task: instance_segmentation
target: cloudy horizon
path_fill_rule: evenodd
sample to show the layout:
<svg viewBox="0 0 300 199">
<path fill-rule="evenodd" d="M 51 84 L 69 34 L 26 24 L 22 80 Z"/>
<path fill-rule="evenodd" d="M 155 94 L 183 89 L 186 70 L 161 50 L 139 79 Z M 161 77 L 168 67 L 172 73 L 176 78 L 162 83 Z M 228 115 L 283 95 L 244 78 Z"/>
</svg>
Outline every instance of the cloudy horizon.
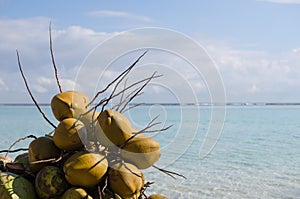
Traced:
<svg viewBox="0 0 300 199">
<path fill-rule="evenodd" d="M 297 91 L 300 85 L 300 39 L 295 36 L 300 34 L 297 18 L 300 14 L 299 1 L 281 0 L 248 1 L 244 4 L 236 3 L 221 6 L 213 3 L 197 3 L 196 7 L 216 9 L 219 16 L 206 13 L 196 13 L 184 11 L 182 18 L 176 15 L 179 6 L 175 6 L 175 10 L 169 12 L 170 17 L 158 13 L 167 9 L 164 2 L 156 12 L 150 13 L 154 8 L 150 7 L 141 12 L 139 8 L 127 5 L 121 8 L 110 3 L 99 3 L 94 7 L 83 4 L 70 6 L 75 11 L 79 11 L 82 5 L 81 18 L 72 13 L 64 15 L 59 12 L 43 12 L 47 5 L 39 10 L 35 8 L 30 8 L 31 12 L 20 11 L 21 5 L 17 9 L 15 1 L 0 1 L 0 44 L 0 103 L 32 103 L 18 69 L 16 50 L 20 53 L 21 63 L 29 84 L 34 95 L 40 103 L 49 103 L 52 96 L 58 92 L 54 76 L 49 49 L 49 39 L 48 28 L 51 20 L 54 53 L 59 72 L 59 76 L 64 90 L 68 90 L 74 88 L 78 71 L 88 55 L 100 44 L 121 33 L 138 28 L 157 27 L 172 30 L 188 37 L 204 49 L 215 64 L 224 85 L 227 102 L 300 102 L 300 95 Z M 186 73 L 185 78 L 197 93 L 199 102 L 209 102 L 209 92 L 205 86 L 205 79 L 200 81 L 185 69 L 183 61 L 166 53 L 158 54 L 151 51 L 141 64 L 152 63 L 163 66 L 178 68 L 179 73 Z M 120 66 L 106 72 L 107 82 L 127 66 L 133 62 L 137 53 L 117 62 Z M 159 94 L 163 102 L 173 102 L 176 98 L 164 95 L 164 89 L 160 89 L 157 85 L 148 90 L 145 98 Z M 188 5 L 179 3 L 183 9 L 193 9 Z M 139 37 L 136 42 L 143 42 L 144 37 Z M 248 7 L 249 10 L 243 13 L 241 9 Z M 180 83 L 177 87 L 179 96 L 181 87 Z M 60 3 L 64 9 L 67 3 Z M 162 77 L 168 79 L 168 72 Z M 173 78 L 169 83 L 176 84 Z M 175 22 L 170 22 L 172 15 Z M 127 45 L 125 41 L 119 45 Z M 197 22 L 192 20 L 197 16 Z M 236 13 L 232 12 L 239 9 Z"/>
</svg>

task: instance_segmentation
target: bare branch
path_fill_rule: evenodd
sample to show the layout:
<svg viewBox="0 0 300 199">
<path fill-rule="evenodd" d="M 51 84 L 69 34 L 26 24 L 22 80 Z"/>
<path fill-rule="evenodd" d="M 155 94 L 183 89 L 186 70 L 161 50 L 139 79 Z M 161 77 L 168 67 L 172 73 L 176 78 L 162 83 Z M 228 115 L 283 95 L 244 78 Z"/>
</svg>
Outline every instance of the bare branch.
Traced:
<svg viewBox="0 0 300 199">
<path fill-rule="evenodd" d="M 13 153 L 21 151 L 26 151 L 29 149 L 27 148 L 18 148 L 20 149 L 10 150 L 0 150 L 0 153 Z"/>
<path fill-rule="evenodd" d="M 27 82 L 24 74 L 22 68 L 19 55 L 18 50 L 16 50 L 18 62 L 20 72 L 24 81 L 26 87 L 28 92 L 29 92 L 31 98 L 41 114 L 42 114 L 43 118 L 53 127 L 56 128 L 56 126 L 47 118 L 45 114 L 42 110 L 33 96 L 30 90 L 29 86 Z"/>
<path fill-rule="evenodd" d="M 160 116 L 158 115 L 150 121 L 145 128 L 137 132 L 133 132 L 130 138 L 127 139 L 120 147 L 120 149 L 123 149 L 127 144 L 127 143 L 138 135 L 142 133 L 146 130 L 154 126 L 155 125 L 160 124 L 158 123 L 154 123 L 154 121 Z"/>
<path fill-rule="evenodd" d="M 56 66 L 55 61 L 53 50 L 52 39 L 51 26 L 51 22 L 50 22 L 49 26 L 49 30 L 50 46 L 50 51 L 52 62 L 54 68 L 55 74 L 55 76 L 57 83 L 60 93 L 62 93 L 62 89 L 59 81 L 58 75 L 58 71 Z"/>
<path fill-rule="evenodd" d="M 123 104 L 127 102 L 129 100 L 130 96 L 131 96 L 135 93 L 136 93 L 139 88 L 137 88 L 135 89 L 128 94 L 125 98 L 124 100 L 123 98 L 123 100 L 119 102 L 120 103 L 116 105 L 111 109 L 116 109 L 116 111 L 119 111 L 119 109 L 122 105 Z M 122 94 L 123 95 L 125 92 L 122 93 Z"/>
<path fill-rule="evenodd" d="M 153 167 L 164 173 L 168 175 L 174 179 L 177 179 L 173 176 L 175 175 L 181 177 L 185 179 L 188 179 L 183 175 L 179 174 L 175 172 L 170 171 L 163 169 L 160 168 L 154 165 L 151 166 Z"/>
<path fill-rule="evenodd" d="M 92 100 L 88 103 L 87 107 L 91 105 L 97 98 L 100 94 L 104 92 L 113 84 L 120 78 L 123 76 L 123 79 L 129 72 L 139 61 L 148 51 L 148 50 L 146 51 L 131 65 L 116 78 L 111 82 L 102 90 L 97 93 Z"/>
<path fill-rule="evenodd" d="M 139 88 L 141 89 L 137 89 L 139 90 L 128 100 L 120 111 L 122 113 L 124 109 L 125 109 L 128 104 L 129 103 L 141 92 L 144 88 L 153 78 L 156 74 L 158 72 L 154 72 L 150 78 Z"/>
<path fill-rule="evenodd" d="M 135 104 L 129 107 L 124 110 L 123 111 L 124 114 L 125 112 L 130 110 L 139 106 L 145 105 L 145 103 L 137 103 L 139 104 Z"/>
<path fill-rule="evenodd" d="M 12 144 L 11 145 L 7 151 L 6 155 L 4 156 L 7 157 L 8 153 L 11 151 L 12 147 L 18 143 L 18 142 L 31 138 L 37 139 L 37 137 L 33 135 L 30 135 L 20 138 L 17 140 Z"/>
<path fill-rule="evenodd" d="M 127 170 L 130 171 L 130 172 L 138 177 L 142 178 L 142 175 L 140 175 L 130 169 L 126 164 L 127 163 L 122 163 Z"/>
<path fill-rule="evenodd" d="M 112 96 L 110 97 L 112 98 L 105 98 L 103 99 L 97 104 L 92 108 L 85 113 L 86 114 L 94 110 L 95 110 L 104 103 L 106 103 L 106 101 L 109 101 L 114 98 L 118 96 L 127 90 L 128 90 L 133 87 L 150 79 L 152 79 L 157 78 L 163 76 L 161 75 L 157 75 L 153 77 L 149 77 L 142 80 L 138 81 L 134 83 L 117 93 Z"/>
</svg>

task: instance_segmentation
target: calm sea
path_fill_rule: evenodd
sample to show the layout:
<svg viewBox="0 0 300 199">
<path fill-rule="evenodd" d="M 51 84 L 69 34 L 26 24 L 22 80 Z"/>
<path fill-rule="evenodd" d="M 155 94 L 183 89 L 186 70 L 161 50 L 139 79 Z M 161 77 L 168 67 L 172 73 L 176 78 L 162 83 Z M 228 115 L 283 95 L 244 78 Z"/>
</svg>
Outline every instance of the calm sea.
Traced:
<svg viewBox="0 0 300 199">
<path fill-rule="evenodd" d="M 162 155 L 156 166 L 184 175 L 186 179 L 180 177 L 172 178 L 153 168 L 144 171 L 146 180 L 155 182 L 147 191 L 147 193 L 160 193 L 172 199 L 181 198 L 289 198 L 300 198 L 300 106 L 227 106 L 225 121 L 212 119 L 211 107 L 183 106 L 168 106 L 155 105 L 138 107 L 126 113 L 135 128 L 142 129 L 157 115 L 161 116 L 156 120 L 161 123 L 151 129 L 158 129 L 173 124 L 171 128 L 163 132 L 147 134 L 160 142 L 162 150 Z M 19 138 L 32 134 L 39 136 L 51 132 L 52 128 L 42 117 L 34 106 L 0 106 L 0 134 L 2 138 L 0 142 L 0 149 L 7 149 L 11 143 Z M 215 136 L 211 142 L 216 144 L 210 153 L 204 157 L 200 157 L 201 147 L 207 138 L 207 133 L 211 124 L 222 122 L 223 128 L 217 140 Z M 42 106 L 43 109 L 51 121 L 56 122 L 48 106 Z M 14 148 L 27 147 L 30 140 L 26 140 L 18 143 Z"/>
</svg>

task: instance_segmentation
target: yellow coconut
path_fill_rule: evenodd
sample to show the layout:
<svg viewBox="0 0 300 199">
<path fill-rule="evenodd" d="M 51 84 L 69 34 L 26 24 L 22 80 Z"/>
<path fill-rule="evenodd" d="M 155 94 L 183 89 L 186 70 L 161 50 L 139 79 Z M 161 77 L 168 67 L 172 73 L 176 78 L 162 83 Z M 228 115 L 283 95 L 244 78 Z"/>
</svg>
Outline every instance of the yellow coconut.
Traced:
<svg viewBox="0 0 300 199">
<path fill-rule="evenodd" d="M 89 195 L 88 194 L 84 189 L 76 187 L 73 187 L 69 189 L 62 195 L 61 199 L 84 199 L 82 198 L 87 199 L 91 199 L 93 198 Z"/>
<path fill-rule="evenodd" d="M 133 131 L 134 131 L 128 119 L 122 114 L 114 110 L 106 110 L 102 112 L 101 112 L 98 118 L 98 121 L 103 131 L 104 135 L 98 135 L 100 141 L 103 136 L 104 136 L 108 138 L 110 142 L 111 143 L 104 143 L 109 146 L 115 145 L 120 146 L 125 143 L 125 141 L 131 137 Z"/>
<path fill-rule="evenodd" d="M 144 186 L 144 181 L 142 172 L 136 167 L 130 163 L 121 163 L 113 164 L 108 173 L 108 182 L 109 186 L 112 191 L 120 196 L 125 199 L 129 199 L 133 198 L 136 199 L 140 196 L 142 187 Z"/>
<path fill-rule="evenodd" d="M 62 121 L 59 124 L 55 130 L 53 138 L 55 145 L 60 149 L 69 151 L 72 150 L 77 150 L 83 148 L 83 145 L 82 140 L 86 140 L 87 132 L 85 126 L 82 122 L 77 119 L 73 118 L 67 118 Z"/>
<path fill-rule="evenodd" d="M 36 139 L 32 141 L 29 145 L 28 154 L 28 158 L 31 169 L 33 172 L 37 172 L 45 166 L 49 164 L 50 162 L 35 163 L 38 161 L 44 160 L 55 159 L 59 158 L 61 154 L 61 150 L 55 145 L 53 139 L 49 137 L 44 136 Z"/>
<path fill-rule="evenodd" d="M 66 178 L 69 183 L 75 186 L 92 187 L 100 183 L 100 182 L 102 178 L 106 172 L 108 167 L 108 163 L 106 158 L 103 155 L 95 153 L 91 153 L 86 151 L 81 151 L 76 153 L 69 158 L 68 158 L 64 164 L 63 169 Z"/>
<path fill-rule="evenodd" d="M 146 198 L 151 199 L 168 199 L 168 198 L 160 194 L 153 194 L 148 197 Z"/>
<path fill-rule="evenodd" d="M 134 138 L 129 141 L 128 142 L 121 151 L 121 155 L 124 159 L 133 164 L 138 168 L 140 169 L 144 169 L 148 168 L 154 164 L 156 162 L 157 162 L 161 155 L 160 146 L 158 142 L 152 138 L 144 136 L 139 136 Z"/>
<path fill-rule="evenodd" d="M 89 102 L 88 96 L 82 93 L 75 91 L 68 91 L 57 94 L 53 97 L 51 101 L 51 105 L 52 111 L 54 115 L 57 120 L 61 121 L 66 118 L 78 118 L 81 114 L 86 112 L 87 110 L 87 106 Z"/>
<path fill-rule="evenodd" d="M 100 113 L 91 111 L 91 112 L 84 114 L 80 119 L 84 124 L 87 130 L 87 137 L 85 145 L 89 145 L 87 144 L 92 141 L 92 142 L 97 141 L 103 143 L 107 143 L 109 140 L 105 137 L 102 129 L 97 119 Z"/>
</svg>

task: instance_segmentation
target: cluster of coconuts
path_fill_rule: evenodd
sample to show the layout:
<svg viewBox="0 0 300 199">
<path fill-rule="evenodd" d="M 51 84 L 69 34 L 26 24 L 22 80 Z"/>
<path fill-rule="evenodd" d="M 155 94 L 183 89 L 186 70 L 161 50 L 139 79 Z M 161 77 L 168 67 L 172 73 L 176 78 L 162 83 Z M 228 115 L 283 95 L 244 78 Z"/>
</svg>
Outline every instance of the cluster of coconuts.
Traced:
<svg viewBox="0 0 300 199">
<path fill-rule="evenodd" d="M 88 112 L 89 108 L 88 106 L 89 100 L 85 94 L 74 91 L 68 91 L 57 94 L 51 99 L 51 108 L 55 117 L 59 122 L 52 135 L 42 136 L 32 141 L 29 145 L 28 153 L 22 154 L 16 157 L 14 163 L 22 163 L 25 169 L 28 173 L 32 174 L 34 183 L 33 189 L 30 183 L 25 182 L 20 191 L 10 185 L 6 185 L 13 190 L 13 194 L 3 194 L 4 199 L 18 198 L 31 199 L 38 198 L 42 199 L 59 198 L 63 199 L 98 198 L 117 198 L 130 199 L 142 198 L 145 182 L 142 170 L 151 167 L 160 157 L 161 153 L 159 143 L 152 138 L 141 134 L 134 134 L 139 131 L 134 129 L 127 118 L 119 112 L 114 110 L 105 110 L 99 113 L 94 111 Z M 17 192 L 21 192 L 25 186 L 27 190 L 34 190 L 34 195 L 19 197 L 11 197 Z M 9 178 L 16 178 L 13 173 L 5 172 L 1 172 L 1 176 L 2 185 L 6 183 L 7 175 L 13 176 Z M 166 197 L 158 194 L 154 194 L 146 198 L 155 199 L 162 199 Z M 0 185 L 0 194 L 4 188 Z"/>
</svg>

